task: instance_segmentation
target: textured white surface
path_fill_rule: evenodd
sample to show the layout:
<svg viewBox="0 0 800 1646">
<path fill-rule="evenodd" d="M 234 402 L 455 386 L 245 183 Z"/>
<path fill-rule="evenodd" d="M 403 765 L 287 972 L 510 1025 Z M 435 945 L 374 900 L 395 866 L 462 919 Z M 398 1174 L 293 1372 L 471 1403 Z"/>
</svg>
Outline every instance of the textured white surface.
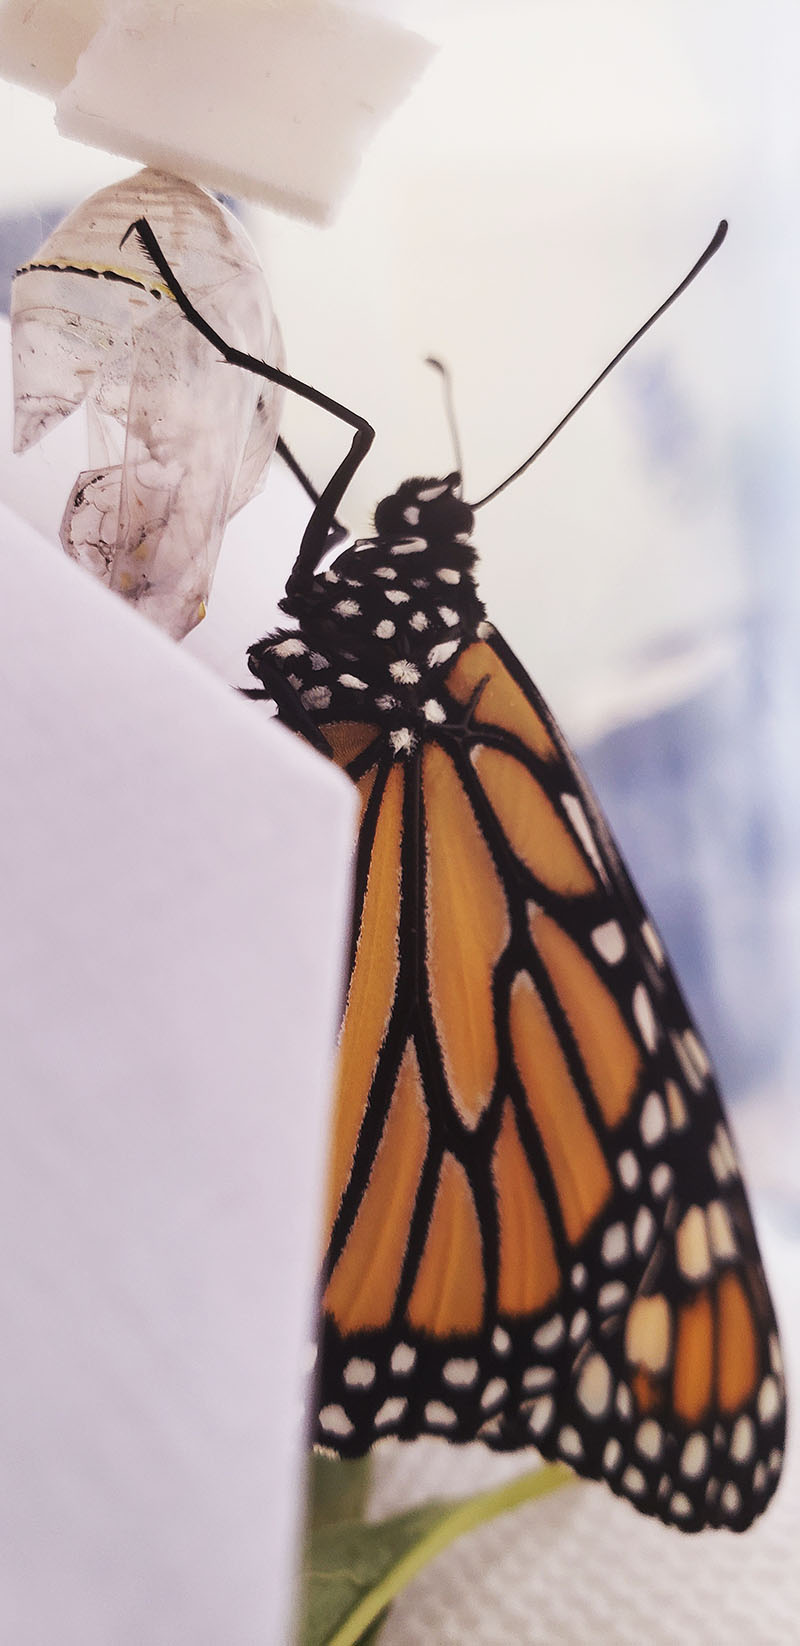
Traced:
<svg viewBox="0 0 800 1646">
<path fill-rule="evenodd" d="M 767 1514 L 743 1536 L 714 1531 L 688 1537 L 645 1518 L 600 1485 L 578 1483 L 537 1504 L 529 1505 L 463 1538 L 422 1572 L 397 1603 L 381 1635 L 381 1646 L 581 1646 L 779 1646 L 796 1646 L 800 1635 L 800 1447 L 791 1427 L 783 1481 Z M 432 1440 L 408 1446 L 386 1446 L 378 1455 L 371 1511 L 375 1519 L 429 1498 L 478 1491 L 534 1465 L 535 1453 L 517 1459 L 492 1457 L 480 1446 L 457 1449 Z M 800 1399 L 800 1242 L 769 1225 L 762 1229 L 762 1246 L 782 1323 L 795 1400 Z"/>
<path fill-rule="evenodd" d="M 106 0 L 70 0 L 68 7 L 56 0 L 3 0 L 0 4 L 0 59 L 3 74 L 38 92 L 54 96 L 73 76 L 79 55 L 102 22 Z"/>
<path fill-rule="evenodd" d="M 109 0 L 99 9 L 88 0 L 68 10 L 51 0 L 7 0 L 0 8 L 0 73 L 56 97 L 58 128 L 68 136 L 322 223 L 330 219 L 377 128 L 401 100 L 428 61 L 433 48 L 423 38 L 398 25 L 332 0 L 188 0 L 166 7 L 161 0 Z"/>
<path fill-rule="evenodd" d="M 242 701 L 3 508 L 0 512 L 0 765 L 3 775 L 3 849 L 0 864 L 0 1041 L 3 1051 L 0 1205 L 2 1364 L 0 1368 L 0 1639 L 22 1646 L 283 1646 L 302 1456 L 301 1365 L 310 1328 L 323 1145 L 348 899 L 353 793 L 340 775 Z"/>
</svg>

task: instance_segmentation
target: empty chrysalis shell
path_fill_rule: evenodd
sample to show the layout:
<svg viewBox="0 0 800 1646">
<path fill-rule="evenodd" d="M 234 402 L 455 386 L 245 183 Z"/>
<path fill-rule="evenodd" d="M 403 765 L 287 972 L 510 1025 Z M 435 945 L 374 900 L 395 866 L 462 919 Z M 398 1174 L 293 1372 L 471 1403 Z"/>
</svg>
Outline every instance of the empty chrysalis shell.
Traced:
<svg viewBox="0 0 800 1646">
<path fill-rule="evenodd" d="M 85 401 L 89 421 L 90 468 L 78 475 L 65 509 L 60 536 L 65 551 L 178 639 L 202 619 L 227 519 L 260 489 L 277 438 L 282 389 L 227 365 L 179 312 L 134 234 L 119 246 L 131 222 L 145 216 L 164 247 L 181 284 L 212 325 L 218 325 L 233 343 L 279 368 L 284 364 L 281 338 L 257 254 L 240 224 L 212 196 L 189 182 L 149 169 L 99 192 L 75 209 L 15 276 L 11 310 L 15 403 L 15 450 L 21 453 Z"/>
</svg>

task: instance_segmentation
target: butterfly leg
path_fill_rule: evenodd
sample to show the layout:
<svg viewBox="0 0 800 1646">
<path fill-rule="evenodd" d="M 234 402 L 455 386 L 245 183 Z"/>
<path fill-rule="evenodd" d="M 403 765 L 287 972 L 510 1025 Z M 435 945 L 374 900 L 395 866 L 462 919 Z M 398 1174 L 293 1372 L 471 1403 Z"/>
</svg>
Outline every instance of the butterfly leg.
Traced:
<svg viewBox="0 0 800 1646">
<path fill-rule="evenodd" d="M 335 416 L 354 430 L 350 449 L 320 495 L 305 530 L 298 554 L 286 585 L 286 596 L 281 603 L 283 610 L 291 610 L 293 597 L 306 592 L 325 550 L 330 529 L 335 521 L 336 511 L 354 475 L 374 441 L 374 430 L 367 420 L 315 388 L 228 344 L 197 310 L 180 284 L 147 220 L 142 217 L 130 225 L 120 245 L 134 232 L 163 280 L 172 298 L 195 329 L 219 350 L 226 362 L 252 372 L 284 387 Z"/>
</svg>

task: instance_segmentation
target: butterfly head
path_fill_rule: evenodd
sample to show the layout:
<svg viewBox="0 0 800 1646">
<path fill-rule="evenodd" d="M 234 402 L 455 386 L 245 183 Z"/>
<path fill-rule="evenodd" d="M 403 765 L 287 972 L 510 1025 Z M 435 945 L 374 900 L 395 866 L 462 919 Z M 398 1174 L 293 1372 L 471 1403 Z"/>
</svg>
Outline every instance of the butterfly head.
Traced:
<svg viewBox="0 0 800 1646">
<path fill-rule="evenodd" d="M 383 499 L 375 509 L 375 528 L 380 537 L 399 539 L 420 538 L 432 546 L 469 541 L 474 524 L 473 511 L 460 495 L 461 477 L 457 471 L 443 479 L 413 478 L 403 482 L 394 494 Z"/>
</svg>

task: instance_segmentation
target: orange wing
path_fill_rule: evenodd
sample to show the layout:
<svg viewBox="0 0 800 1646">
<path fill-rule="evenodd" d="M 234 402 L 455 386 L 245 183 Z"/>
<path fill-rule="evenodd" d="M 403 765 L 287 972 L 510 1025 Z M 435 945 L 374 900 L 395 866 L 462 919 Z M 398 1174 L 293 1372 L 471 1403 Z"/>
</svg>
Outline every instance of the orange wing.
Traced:
<svg viewBox="0 0 800 1646">
<path fill-rule="evenodd" d="M 743 1528 L 764 1506 L 774 1488 L 783 1448 L 784 1395 L 777 1335 L 749 1211 L 710 1068 L 656 934 L 624 871 L 600 813 L 541 698 L 498 636 L 489 630 L 458 655 L 439 694 L 446 711 L 410 759 L 396 761 L 378 724 L 340 721 L 321 727 L 335 756 L 363 791 L 352 966 L 342 1033 L 330 1177 L 318 1443 L 357 1456 L 384 1434 L 481 1438 L 498 1447 L 535 1446 L 607 1481 L 643 1509 L 691 1530 L 709 1523 Z"/>
</svg>

